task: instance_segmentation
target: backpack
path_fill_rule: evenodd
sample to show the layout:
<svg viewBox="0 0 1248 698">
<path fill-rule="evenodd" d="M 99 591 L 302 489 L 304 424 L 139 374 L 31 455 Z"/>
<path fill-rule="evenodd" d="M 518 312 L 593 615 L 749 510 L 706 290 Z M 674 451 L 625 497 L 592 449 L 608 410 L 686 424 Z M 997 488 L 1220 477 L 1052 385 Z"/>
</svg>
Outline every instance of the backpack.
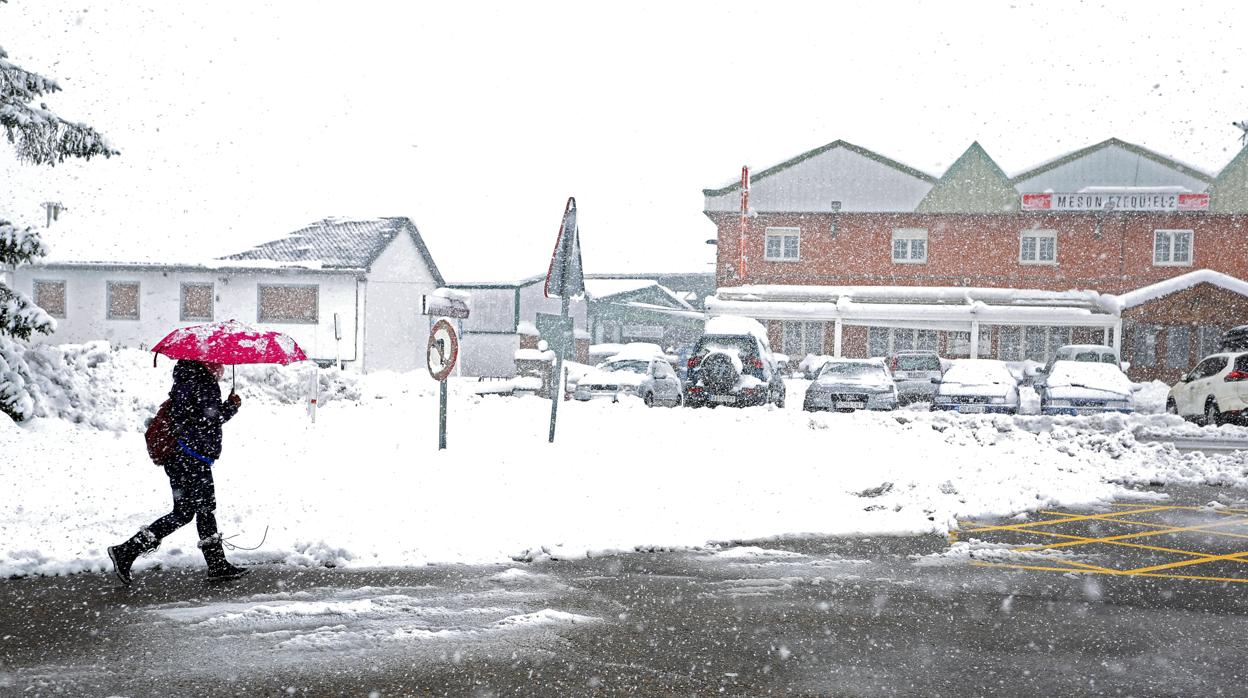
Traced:
<svg viewBox="0 0 1248 698">
<path fill-rule="evenodd" d="M 173 431 L 173 425 L 171 417 L 172 400 L 166 400 L 159 408 L 154 417 L 149 421 L 145 434 L 146 445 L 149 456 L 156 465 L 161 466 L 167 465 L 172 459 L 177 450 L 177 441 Z"/>
</svg>

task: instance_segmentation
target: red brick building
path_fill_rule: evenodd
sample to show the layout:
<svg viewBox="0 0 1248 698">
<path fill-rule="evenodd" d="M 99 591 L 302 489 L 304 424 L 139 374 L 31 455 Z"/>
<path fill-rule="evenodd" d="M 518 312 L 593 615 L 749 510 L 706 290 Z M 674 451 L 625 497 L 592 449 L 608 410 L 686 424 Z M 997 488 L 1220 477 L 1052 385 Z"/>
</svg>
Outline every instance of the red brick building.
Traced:
<svg viewBox="0 0 1248 698">
<path fill-rule="evenodd" d="M 1248 147 L 1214 175 L 1135 145 L 1111 139 L 1009 177 L 975 143 L 939 178 L 840 140 L 752 174 L 747 215 L 742 216 L 742 185 L 704 190 L 706 215 L 718 226 L 717 296 L 707 304 L 712 313 L 746 314 L 769 322 L 775 349 L 800 357 L 808 352 L 867 357 L 910 347 L 933 348 L 948 356 L 986 356 L 1043 361 L 1061 344 L 1093 341 L 1118 346 L 1134 378 L 1172 380 L 1212 349 L 1224 328 L 1248 322 L 1248 249 Z"/>
</svg>

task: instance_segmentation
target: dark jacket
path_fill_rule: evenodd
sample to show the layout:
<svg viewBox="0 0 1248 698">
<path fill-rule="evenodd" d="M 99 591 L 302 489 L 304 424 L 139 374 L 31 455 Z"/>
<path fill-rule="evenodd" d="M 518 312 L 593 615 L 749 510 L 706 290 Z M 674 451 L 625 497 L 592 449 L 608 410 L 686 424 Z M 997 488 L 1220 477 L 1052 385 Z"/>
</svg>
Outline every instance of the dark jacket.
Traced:
<svg viewBox="0 0 1248 698">
<path fill-rule="evenodd" d="M 213 460 L 219 458 L 222 448 L 222 425 L 236 414 L 238 406 L 228 401 L 222 402 L 220 388 L 216 379 L 205 365 L 197 361 L 179 360 L 173 370 L 174 383 L 169 395 L 171 402 L 171 420 L 175 437 L 184 445 L 205 458 Z"/>
</svg>

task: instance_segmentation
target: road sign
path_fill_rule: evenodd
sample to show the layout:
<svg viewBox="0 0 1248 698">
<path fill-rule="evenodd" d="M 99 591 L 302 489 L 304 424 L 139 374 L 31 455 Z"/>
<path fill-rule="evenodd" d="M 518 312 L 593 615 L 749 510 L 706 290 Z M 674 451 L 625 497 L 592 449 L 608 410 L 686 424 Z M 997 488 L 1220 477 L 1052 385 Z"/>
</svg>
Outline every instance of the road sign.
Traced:
<svg viewBox="0 0 1248 698">
<path fill-rule="evenodd" d="M 572 353 L 574 349 L 573 330 L 573 317 L 542 313 L 536 313 L 536 324 L 540 337 L 546 341 L 550 349 L 560 356 L 566 356 Z"/>
<path fill-rule="evenodd" d="M 585 290 L 584 286 L 583 269 L 577 224 L 577 211 L 574 197 L 569 197 L 563 217 L 545 284 L 544 291 L 547 298 L 561 297 L 565 299 L 584 294 Z"/>
<path fill-rule="evenodd" d="M 427 348 L 427 361 L 429 370 L 434 380 L 445 381 L 453 370 L 458 356 L 459 347 L 457 335 L 451 324 L 445 320 L 439 320 L 431 330 Z"/>
</svg>

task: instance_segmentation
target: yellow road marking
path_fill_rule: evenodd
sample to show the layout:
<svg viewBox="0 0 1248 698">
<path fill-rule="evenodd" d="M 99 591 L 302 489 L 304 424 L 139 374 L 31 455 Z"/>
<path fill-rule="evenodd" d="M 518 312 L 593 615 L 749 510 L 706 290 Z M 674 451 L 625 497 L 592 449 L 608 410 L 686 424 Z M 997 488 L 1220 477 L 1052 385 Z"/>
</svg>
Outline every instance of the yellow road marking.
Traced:
<svg viewBox="0 0 1248 698">
<path fill-rule="evenodd" d="M 1020 533 L 1064 539 L 1060 542 L 1017 546 L 1009 549 L 1016 552 L 1040 551 L 1100 543 L 1188 556 L 1190 559 L 1127 570 L 1108 568 L 1077 561 L 1058 558 L 1053 560 L 1054 565 L 1002 563 L 971 560 L 974 566 L 1089 574 L 1100 574 L 1243 583 L 1248 583 L 1248 579 L 1242 578 L 1163 573 L 1167 570 L 1222 561 L 1248 564 L 1248 551 L 1214 555 L 1200 552 L 1129 542 L 1136 539 L 1196 531 L 1233 538 L 1248 539 L 1248 535 L 1217 530 L 1222 527 L 1248 524 L 1248 510 L 1227 508 L 1215 509 L 1190 506 L 1147 506 L 1113 503 L 1120 511 L 1091 514 L 1076 514 L 1051 510 L 1040 510 L 1040 514 L 1058 518 L 1011 524 L 984 525 L 973 521 L 960 522 L 964 532 L 1012 531 Z M 1048 526 L 1083 521 L 1107 521 L 1148 528 L 1152 530 L 1096 538 L 1066 534 L 1043 529 Z M 1218 515 L 1221 520 L 1187 526 L 1175 526 L 1123 518 L 1129 516 L 1170 510 L 1198 511 Z M 959 531 L 949 531 L 950 544 L 957 541 Z"/>
<path fill-rule="evenodd" d="M 1140 576 L 1156 578 L 1165 578 L 1242 583 L 1248 583 L 1248 579 L 1240 578 L 1216 577 L 1192 575 L 1164 574 L 1110 570 L 1103 572 L 1092 570 L 1083 571 L 1075 569 L 1037 565 L 1023 565 L 1007 563 L 993 563 L 981 561 L 973 561 L 972 565 L 976 566 L 1031 570 L 1036 571 L 1048 571 L 1068 573 L 1097 574 L 1107 574 L 1117 576 Z"/>
<path fill-rule="evenodd" d="M 1097 514 L 1093 515 L 1074 515 L 1063 518 L 1019 524 L 999 525 L 966 529 L 966 532 L 980 532 L 996 530 L 1016 530 L 1039 526 L 1088 520 L 1102 518 L 1108 514 Z M 1158 506 L 1122 512 L 1118 515 L 1125 515 L 1163 511 L 1175 507 L 1163 506 Z"/>
</svg>

